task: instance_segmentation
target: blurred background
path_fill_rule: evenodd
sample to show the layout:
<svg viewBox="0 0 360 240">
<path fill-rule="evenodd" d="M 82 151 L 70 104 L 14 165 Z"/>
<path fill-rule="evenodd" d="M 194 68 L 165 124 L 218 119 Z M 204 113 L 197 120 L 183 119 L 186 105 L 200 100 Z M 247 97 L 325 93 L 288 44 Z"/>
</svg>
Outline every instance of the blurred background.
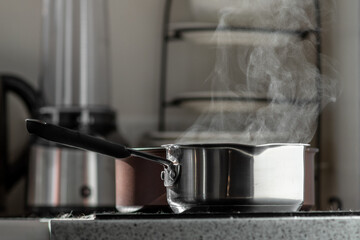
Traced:
<svg viewBox="0 0 360 240">
<path fill-rule="evenodd" d="M 360 140 L 359 130 L 360 124 L 359 99 L 359 48 L 360 2 L 355 0 L 342 1 L 336 0 L 329 5 L 329 1 L 325 0 L 322 5 L 326 13 L 322 22 L 322 53 L 333 62 L 338 78 L 341 93 L 336 102 L 328 105 L 322 113 L 320 150 L 321 156 L 319 167 L 321 172 L 320 189 L 321 209 L 330 209 L 329 198 L 334 197 L 341 199 L 344 209 L 360 209 L 360 154 L 359 150 Z M 159 122 L 159 106 L 162 36 L 164 0 L 109 0 L 110 66 L 111 106 L 116 112 L 118 129 L 132 147 L 141 145 L 144 133 L 157 130 Z M 27 79 L 29 84 L 37 88 L 39 87 L 41 56 L 42 0 L 0 0 L 0 73 L 14 73 Z M 172 96 L 190 87 L 201 90 L 214 65 L 215 51 L 214 47 L 203 47 L 191 42 L 173 41 L 169 47 L 168 64 L 168 94 Z M 10 95 L 8 120 L 10 124 L 9 133 L 10 158 L 15 159 L 19 153 L 19 149 L 26 143 L 28 137 L 23 120 L 29 116 L 19 100 Z M 22 179 L 12 190 L 7 199 L 13 213 L 21 212 L 20 207 L 25 200 L 25 179 Z M 192 20 L 191 7 L 187 0 L 175 0 L 172 8 L 171 21 Z M 168 116 L 169 127 L 191 121 L 195 118 L 180 112 Z"/>
</svg>

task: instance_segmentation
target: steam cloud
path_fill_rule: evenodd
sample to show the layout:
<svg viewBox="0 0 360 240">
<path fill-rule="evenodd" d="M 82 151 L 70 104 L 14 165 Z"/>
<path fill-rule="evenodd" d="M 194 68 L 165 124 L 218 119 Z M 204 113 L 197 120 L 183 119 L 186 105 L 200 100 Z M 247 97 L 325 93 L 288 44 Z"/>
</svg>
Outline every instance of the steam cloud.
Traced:
<svg viewBox="0 0 360 240">
<path fill-rule="evenodd" d="M 310 142 L 316 130 L 319 111 L 328 103 L 336 100 L 337 89 L 335 80 L 320 74 L 316 65 L 317 50 L 315 33 L 299 36 L 295 35 L 288 30 L 311 29 L 316 29 L 315 8 L 313 0 L 240 0 L 229 2 L 233 3 L 221 10 L 218 31 L 214 34 L 213 39 L 217 44 L 217 55 L 214 70 L 206 81 L 211 81 L 213 99 L 209 107 L 178 141 L 178 143 L 205 142 L 233 142 L 247 144 L 256 144 L 280 142 L 306 143 Z M 241 39 L 241 45 L 234 45 L 229 43 L 238 41 L 241 34 L 223 30 L 236 26 L 240 26 L 261 29 L 278 29 L 274 32 L 257 31 L 243 32 L 245 39 Z M 228 97 L 246 99 L 241 101 L 218 101 L 224 94 Z M 262 43 L 257 45 L 253 42 Z"/>
</svg>

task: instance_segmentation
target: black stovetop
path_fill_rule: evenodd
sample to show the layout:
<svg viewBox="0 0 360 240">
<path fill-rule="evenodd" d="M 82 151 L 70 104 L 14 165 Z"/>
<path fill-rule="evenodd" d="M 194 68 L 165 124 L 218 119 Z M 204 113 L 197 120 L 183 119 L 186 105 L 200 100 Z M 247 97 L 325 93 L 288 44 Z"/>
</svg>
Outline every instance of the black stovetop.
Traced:
<svg viewBox="0 0 360 240">
<path fill-rule="evenodd" d="M 179 219 L 202 218 L 206 219 L 213 218 L 268 218 L 291 217 L 323 217 L 360 216 L 360 211 L 310 211 L 288 212 L 277 212 L 255 213 L 247 213 L 235 212 L 231 213 L 211 212 L 184 213 L 178 214 L 162 211 L 157 212 L 150 212 L 128 213 L 120 213 L 116 212 L 110 213 L 99 213 L 95 214 L 95 219 L 100 220 L 106 220 L 129 219 Z"/>
</svg>

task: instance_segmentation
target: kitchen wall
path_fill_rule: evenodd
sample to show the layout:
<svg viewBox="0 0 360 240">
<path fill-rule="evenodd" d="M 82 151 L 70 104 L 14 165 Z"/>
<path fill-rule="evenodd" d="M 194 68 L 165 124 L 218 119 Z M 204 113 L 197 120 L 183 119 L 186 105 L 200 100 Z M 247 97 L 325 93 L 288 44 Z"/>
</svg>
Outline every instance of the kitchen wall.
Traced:
<svg viewBox="0 0 360 240">
<path fill-rule="evenodd" d="M 40 38 L 41 0 L 0 0 L 0 73 L 13 73 L 25 77 L 33 86 L 37 86 L 37 80 L 39 72 L 39 44 Z M 9 126 L 10 156 L 13 160 L 19 151 L 24 145 L 28 139 L 24 124 L 24 119 L 28 116 L 24 108 L 17 98 L 10 96 L 9 102 L 10 102 L 8 118 Z M 9 195 L 7 201 L 7 213 L 18 214 L 22 214 L 25 198 L 25 179 L 22 179 L 12 191 Z"/>
<path fill-rule="evenodd" d="M 322 202 L 325 206 L 329 197 L 336 196 L 342 200 L 345 208 L 350 209 L 360 209 L 360 185 L 359 126 L 360 122 L 359 103 L 359 23 L 359 1 L 353 0 L 338 0 L 334 2 L 333 18 L 324 21 L 323 47 L 323 53 L 333 59 L 337 71 L 340 84 L 341 93 L 336 103 L 328 106 L 325 110 L 322 117 L 322 144 L 321 148 L 322 156 L 322 166 L 324 174 L 322 179 L 322 189 L 323 195 Z"/>
<path fill-rule="evenodd" d="M 156 120 L 158 108 L 159 84 L 159 69 L 161 42 L 162 12 L 164 0 L 141 1 L 125 0 L 126 1 L 110 0 L 110 7 L 111 40 L 112 46 L 112 97 L 113 107 L 117 110 L 119 118 L 119 126 L 125 136 L 132 144 L 136 144 L 139 135 L 146 130 L 156 128 L 157 124 Z"/>
<path fill-rule="evenodd" d="M 342 91 L 337 103 L 333 104 L 326 108 L 323 115 L 321 156 L 323 173 L 322 182 L 322 200 L 323 206 L 327 206 L 327 199 L 331 196 L 339 196 L 347 209 L 360 209 L 360 160 L 358 146 L 360 142 L 359 133 L 359 88 L 358 84 L 359 74 L 359 2 L 355 0 L 337 0 L 333 3 L 336 7 L 332 13 L 333 19 L 327 17 L 324 23 L 323 48 L 324 53 L 334 59 L 340 78 Z M 164 0 L 109 0 L 110 6 L 112 77 L 112 106 L 118 113 L 118 125 L 122 133 L 132 145 L 136 146 L 144 132 L 156 130 L 157 120 L 159 87 L 162 11 Z M 36 87 L 39 74 L 39 63 L 41 24 L 41 0 L 0 0 L 0 72 L 13 72 L 27 78 L 32 85 Z M 169 65 L 169 73 L 172 77 L 175 88 L 169 91 L 175 94 L 177 90 L 186 88 L 194 85 L 194 79 L 205 79 L 209 68 L 212 64 L 211 57 L 204 57 L 202 61 L 201 55 L 212 54 L 197 46 L 174 43 L 170 49 L 170 53 L 176 56 Z M 10 139 L 12 153 L 16 153 L 18 148 L 25 143 L 25 132 L 23 120 L 26 116 L 26 112 L 18 101 L 12 97 L 9 118 L 11 122 L 11 132 Z M 175 18 L 189 17 L 186 13 L 186 0 L 173 0 L 183 2 L 176 7 Z M 13 195 L 14 199 L 19 198 L 23 199 L 20 185 Z"/>
</svg>

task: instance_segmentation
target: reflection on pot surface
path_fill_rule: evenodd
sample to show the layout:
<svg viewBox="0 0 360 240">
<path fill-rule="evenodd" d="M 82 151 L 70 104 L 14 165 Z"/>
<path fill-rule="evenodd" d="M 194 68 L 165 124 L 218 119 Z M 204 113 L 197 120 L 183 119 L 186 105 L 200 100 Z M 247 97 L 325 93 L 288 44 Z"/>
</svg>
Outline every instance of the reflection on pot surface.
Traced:
<svg viewBox="0 0 360 240">
<path fill-rule="evenodd" d="M 153 162 L 135 156 L 131 156 L 124 159 L 117 159 L 115 164 L 116 168 L 116 207 L 119 212 L 133 212 L 141 209 L 145 207 L 156 207 L 160 209 L 165 206 L 168 206 L 166 199 L 166 190 L 160 177 L 161 172 L 163 168 L 162 166 Z M 165 157 L 165 149 L 161 148 L 148 148 L 146 149 L 135 149 L 137 150 L 161 157 Z"/>
</svg>

